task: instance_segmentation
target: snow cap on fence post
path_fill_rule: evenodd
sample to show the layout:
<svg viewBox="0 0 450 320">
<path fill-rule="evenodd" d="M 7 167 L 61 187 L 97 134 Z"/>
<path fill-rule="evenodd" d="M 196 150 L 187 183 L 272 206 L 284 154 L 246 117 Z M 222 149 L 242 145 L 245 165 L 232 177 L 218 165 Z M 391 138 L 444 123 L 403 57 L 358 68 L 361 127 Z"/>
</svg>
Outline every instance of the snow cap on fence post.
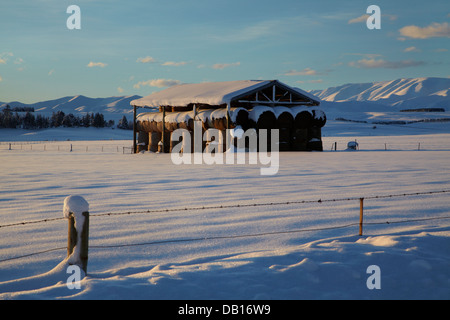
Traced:
<svg viewBox="0 0 450 320">
<path fill-rule="evenodd" d="M 63 210 L 64 217 L 68 219 L 68 237 L 67 256 L 69 265 L 76 265 L 83 269 L 85 273 L 87 272 L 88 252 L 89 219 L 89 204 L 82 196 L 69 196 L 65 198 Z"/>
</svg>

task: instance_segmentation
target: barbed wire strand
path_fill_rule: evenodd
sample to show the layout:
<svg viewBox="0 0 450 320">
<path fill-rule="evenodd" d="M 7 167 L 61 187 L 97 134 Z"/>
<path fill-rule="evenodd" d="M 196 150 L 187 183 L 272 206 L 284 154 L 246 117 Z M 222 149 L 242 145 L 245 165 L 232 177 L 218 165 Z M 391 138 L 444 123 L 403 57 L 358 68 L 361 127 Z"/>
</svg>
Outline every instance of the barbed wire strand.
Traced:
<svg viewBox="0 0 450 320">
<path fill-rule="evenodd" d="M 351 201 L 355 201 L 361 199 L 367 200 L 368 199 L 378 199 L 400 197 L 408 196 L 427 195 L 445 193 L 450 193 L 450 190 L 443 190 L 439 191 L 420 192 L 412 193 L 408 193 L 388 195 L 383 195 L 360 197 L 352 197 L 333 199 L 304 200 L 298 201 L 273 202 L 267 203 L 238 204 L 209 206 L 163 209 L 155 209 L 135 211 L 101 213 L 97 214 L 90 214 L 90 217 L 98 217 L 109 216 L 126 215 L 148 213 L 179 212 L 177 211 L 193 211 L 206 210 L 219 209 L 240 208 L 249 207 L 272 206 L 284 205 L 299 204 L 321 203 L 330 202 Z M 67 218 L 61 217 L 56 218 L 50 218 L 39 220 L 19 222 L 10 224 L 0 225 L 0 229 L 10 227 L 30 224 L 34 224 L 60 220 L 64 220 Z"/>
<path fill-rule="evenodd" d="M 103 249 L 116 248 L 131 247 L 153 245 L 159 245 L 173 243 L 204 241 L 231 239 L 255 237 L 284 234 L 288 234 L 306 232 L 320 231 L 340 229 L 351 227 L 360 225 L 358 222 L 344 225 L 327 227 L 302 229 L 280 231 L 266 232 L 250 234 L 237 235 L 223 236 L 201 237 L 196 238 L 174 239 L 156 241 L 139 243 L 129 244 L 105 245 L 90 245 L 88 249 Z M 364 225 L 373 225 L 392 224 L 416 222 L 447 219 L 450 219 L 450 216 L 445 216 L 441 217 L 435 217 L 415 219 L 410 219 L 393 221 L 377 222 L 365 222 Z M 0 260 L 0 263 L 22 258 L 28 257 L 61 250 L 67 250 L 67 247 L 59 247 L 34 253 L 8 258 Z"/>
</svg>

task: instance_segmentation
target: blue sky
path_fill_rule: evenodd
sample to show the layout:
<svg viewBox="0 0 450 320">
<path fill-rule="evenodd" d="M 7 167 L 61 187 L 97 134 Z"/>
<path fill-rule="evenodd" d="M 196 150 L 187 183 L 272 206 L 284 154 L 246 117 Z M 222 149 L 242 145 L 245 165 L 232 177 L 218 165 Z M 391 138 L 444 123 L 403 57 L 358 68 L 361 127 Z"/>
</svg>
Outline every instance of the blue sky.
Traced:
<svg viewBox="0 0 450 320">
<path fill-rule="evenodd" d="M 306 90 L 321 89 L 348 83 L 379 81 L 413 77 L 450 77 L 450 2 L 446 0 L 396 1 L 374 0 L 370 1 L 234 0 L 170 0 L 160 1 L 70 0 L 3 0 L 0 5 L 0 101 L 8 102 L 16 100 L 29 103 L 66 96 L 82 94 L 91 97 L 105 97 L 137 94 L 143 96 L 178 83 L 251 79 L 278 79 L 283 82 Z M 368 5 L 377 4 L 381 10 L 381 29 L 369 30 L 366 25 Z M 65 11 L 72 3 L 80 7 L 81 30 L 69 30 L 65 22 L 72 15 Z"/>
</svg>

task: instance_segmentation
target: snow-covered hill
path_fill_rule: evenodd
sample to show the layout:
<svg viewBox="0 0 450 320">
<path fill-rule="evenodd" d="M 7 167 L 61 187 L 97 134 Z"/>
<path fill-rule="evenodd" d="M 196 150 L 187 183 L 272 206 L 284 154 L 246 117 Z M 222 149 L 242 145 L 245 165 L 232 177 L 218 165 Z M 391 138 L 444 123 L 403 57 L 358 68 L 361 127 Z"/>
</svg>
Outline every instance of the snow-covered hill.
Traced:
<svg viewBox="0 0 450 320">
<path fill-rule="evenodd" d="M 72 113 L 75 115 L 81 115 L 87 113 L 100 113 L 104 115 L 106 120 L 119 120 L 123 115 L 132 114 L 132 109 L 129 102 L 142 97 L 136 95 L 130 96 L 123 96 L 100 98 L 92 98 L 81 95 L 69 96 L 57 99 L 28 104 L 26 104 L 16 101 L 5 103 L 0 103 L 0 108 L 4 107 L 8 104 L 11 108 L 20 107 L 33 107 L 36 113 L 40 113 L 49 117 L 53 112 L 62 111 L 66 114 Z"/>
<path fill-rule="evenodd" d="M 450 78 L 425 78 L 397 79 L 397 80 L 367 83 L 345 84 L 340 86 L 328 88 L 324 90 L 312 90 L 309 92 L 324 101 L 331 102 L 348 102 L 352 101 L 365 102 L 373 102 L 402 109 L 407 108 L 422 108 L 424 107 L 431 108 L 435 107 L 446 108 L 450 107 L 450 98 L 448 94 L 450 87 Z"/>
</svg>

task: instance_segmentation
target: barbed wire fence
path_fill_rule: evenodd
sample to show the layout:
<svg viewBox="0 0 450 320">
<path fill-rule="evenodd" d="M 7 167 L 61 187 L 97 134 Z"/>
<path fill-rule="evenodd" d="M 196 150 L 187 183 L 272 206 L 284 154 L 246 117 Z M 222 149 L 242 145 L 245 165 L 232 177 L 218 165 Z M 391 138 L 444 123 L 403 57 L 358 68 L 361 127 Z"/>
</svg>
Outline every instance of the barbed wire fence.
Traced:
<svg viewBox="0 0 450 320">
<path fill-rule="evenodd" d="M 111 144 L 109 139 L 103 145 L 100 140 L 95 144 L 83 143 L 83 141 L 16 141 L 14 142 L 0 141 L 0 151 L 6 151 L 10 150 L 21 151 L 48 151 L 71 152 L 96 152 L 101 153 L 105 152 L 114 153 L 121 153 L 125 154 L 132 153 L 133 146 L 125 143 L 116 143 Z M 339 137 L 335 139 L 323 137 L 323 145 L 324 151 L 343 151 L 348 150 L 348 142 L 353 141 L 359 144 L 358 150 L 363 151 L 431 151 L 435 150 L 446 151 L 450 150 L 450 143 L 435 142 L 418 140 L 406 142 L 401 140 L 396 141 L 391 139 L 375 141 L 364 141 L 352 140 L 351 138 Z"/>
<path fill-rule="evenodd" d="M 34 151 L 61 152 L 82 152 L 86 153 L 90 152 L 97 153 L 121 153 L 126 154 L 131 153 L 132 146 L 127 144 L 93 144 L 74 143 L 48 142 L 45 143 L 41 142 L 37 142 L 3 143 L 0 142 L 0 150 L 4 150 L 27 151 L 27 152 Z"/>
<path fill-rule="evenodd" d="M 443 216 L 436 216 L 430 217 L 401 219 L 378 222 L 363 222 L 362 215 L 362 206 L 363 200 L 383 199 L 405 197 L 424 196 L 450 193 L 450 189 L 437 191 L 406 193 L 360 197 L 350 197 L 327 199 L 292 201 L 274 202 L 243 204 L 233 204 L 175 208 L 114 212 L 108 212 L 93 214 L 89 217 L 127 216 L 141 214 L 166 213 L 188 211 L 196 211 L 220 209 L 242 209 L 250 207 L 266 207 L 288 205 L 295 205 L 316 204 L 351 201 L 359 201 L 361 205 L 360 220 L 357 222 L 338 225 L 309 228 L 261 232 L 231 235 L 219 236 L 194 237 L 177 239 L 172 239 L 126 244 L 100 245 L 93 245 L 88 247 L 95 249 L 105 249 L 144 246 L 159 245 L 171 243 L 179 243 L 220 240 L 256 237 L 319 231 L 349 228 L 359 226 L 361 236 L 363 225 L 399 224 L 417 222 L 432 221 L 450 219 L 450 212 Z M 68 219 L 62 217 L 18 222 L 0 225 L 0 230 L 8 228 L 17 227 L 34 224 L 39 224 Z M 1 259 L 0 263 L 57 251 L 67 250 L 67 246 L 52 248 L 32 253 Z"/>
</svg>

